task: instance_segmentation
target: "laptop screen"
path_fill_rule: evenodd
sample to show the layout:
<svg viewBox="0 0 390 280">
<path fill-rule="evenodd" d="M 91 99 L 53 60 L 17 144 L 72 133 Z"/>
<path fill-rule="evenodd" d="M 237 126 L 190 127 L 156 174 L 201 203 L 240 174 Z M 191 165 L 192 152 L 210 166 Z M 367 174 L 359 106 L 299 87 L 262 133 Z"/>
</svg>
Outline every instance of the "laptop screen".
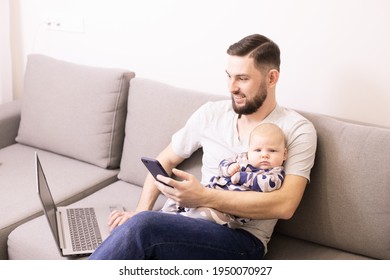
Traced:
<svg viewBox="0 0 390 280">
<path fill-rule="evenodd" d="M 36 155 L 37 180 L 38 192 L 39 196 L 41 200 L 47 218 L 53 234 L 58 244 L 59 244 L 59 240 L 57 224 L 56 212 L 57 210 L 49 188 L 40 162 L 37 153 Z"/>
</svg>

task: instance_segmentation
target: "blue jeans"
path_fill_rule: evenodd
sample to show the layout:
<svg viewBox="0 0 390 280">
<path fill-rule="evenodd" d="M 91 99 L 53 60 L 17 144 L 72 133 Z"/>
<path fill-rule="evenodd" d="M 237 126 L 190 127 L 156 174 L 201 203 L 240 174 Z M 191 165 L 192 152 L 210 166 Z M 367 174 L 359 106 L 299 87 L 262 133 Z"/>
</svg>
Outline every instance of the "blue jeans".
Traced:
<svg viewBox="0 0 390 280">
<path fill-rule="evenodd" d="M 150 259 L 166 259 L 164 260 L 195 259 L 203 260 L 210 259 L 262 259 L 264 254 L 264 247 L 261 241 L 245 230 L 228 228 L 210 221 L 152 211 L 145 211 L 136 215 L 114 230 L 111 234 L 97 249 L 90 257 L 90 259 L 131 259 L 135 260 Z"/>
</svg>

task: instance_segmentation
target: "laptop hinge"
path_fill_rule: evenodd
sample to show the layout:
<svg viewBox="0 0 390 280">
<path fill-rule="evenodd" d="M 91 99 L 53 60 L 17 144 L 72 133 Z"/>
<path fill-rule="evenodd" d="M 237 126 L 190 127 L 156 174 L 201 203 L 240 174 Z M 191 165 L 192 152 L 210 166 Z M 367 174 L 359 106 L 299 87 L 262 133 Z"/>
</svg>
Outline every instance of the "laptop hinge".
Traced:
<svg viewBox="0 0 390 280">
<path fill-rule="evenodd" d="M 63 230 L 62 217 L 61 211 L 57 211 L 56 213 L 57 217 L 58 228 L 59 240 L 60 244 L 60 248 L 63 249 L 65 248 L 65 243 Z"/>
</svg>

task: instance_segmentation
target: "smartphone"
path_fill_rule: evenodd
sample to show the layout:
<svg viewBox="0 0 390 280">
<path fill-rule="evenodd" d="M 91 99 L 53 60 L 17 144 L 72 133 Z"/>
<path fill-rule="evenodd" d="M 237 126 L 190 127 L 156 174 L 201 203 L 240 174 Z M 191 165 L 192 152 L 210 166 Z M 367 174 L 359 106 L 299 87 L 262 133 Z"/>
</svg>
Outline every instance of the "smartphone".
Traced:
<svg viewBox="0 0 390 280">
<path fill-rule="evenodd" d="M 151 158 L 146 157 L 142 157 L 141 160 L 152 175 L 156 180 L 164 184 L 165 185 L 170 186 L 158 180 L 157 179 L 157 175 L 161 175 L 166 177 L 170 177 L 161 164 L 158 160 Z"/>
</svg>

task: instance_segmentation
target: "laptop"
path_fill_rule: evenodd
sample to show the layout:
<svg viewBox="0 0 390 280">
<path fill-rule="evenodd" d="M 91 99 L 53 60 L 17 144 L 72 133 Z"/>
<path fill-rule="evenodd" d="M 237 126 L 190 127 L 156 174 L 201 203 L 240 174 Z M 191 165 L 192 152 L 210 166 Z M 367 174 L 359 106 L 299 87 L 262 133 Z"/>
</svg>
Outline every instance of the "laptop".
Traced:
<svg viewBox="0 0 390 280">
<path fill-rule="evenodd" d="M 104 239 L 108 237 L 110 231 L 107 223 L 110 212 L 116 209 L 123 210 L 123 207 L 117 206 L 85 207 L 57 207 L 53 198 L 40 161 L 37 153 L 35 154 L 36 162 L 37 190 L 42 204 L 45 215 L 47 219 L 58 248 L 62 256 L 86 256 L 91 254 Z"/>
</svg>

